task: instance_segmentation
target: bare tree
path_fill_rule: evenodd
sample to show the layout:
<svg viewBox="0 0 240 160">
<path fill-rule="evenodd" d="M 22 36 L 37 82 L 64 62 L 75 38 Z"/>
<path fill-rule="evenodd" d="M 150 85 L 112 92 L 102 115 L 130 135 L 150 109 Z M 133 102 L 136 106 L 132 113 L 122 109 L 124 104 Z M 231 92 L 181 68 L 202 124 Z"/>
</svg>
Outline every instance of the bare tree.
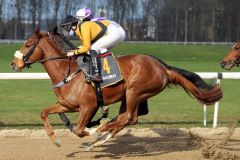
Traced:
<svg viewBox="0 0 240 160">
<path fill-rule="evenodd" d="M 87 0 L 87 6 L 93 10 L 97 10 L 96 9 L 97 4 L 96 6 L 96 0 Z"/>
<path fill-rule="evenodd" d="M 78 9 L 85 6 L 97 11 L 97 9 L 105 8 L 107 11 L 107 18 L 115 21 L 121 24 L 127 32 L 127 39 L 132 40 L 149 40 L 172 41 L 170 40 L 179 41 L 238 41 L 240 38 L 240 20 L 239 16 L 240 12 L 239 8 L 240 4 L 239 0 L 185 0 L 70 0 L 66 1 L 62 0 L 11 0 L 13 1 L 0 0 L 0 38 L 24 38 L 27 34 L 24 32 L 32 32 L 32 30 L 36 28 L 37 22 L 41 25 L 43 20 L 47 22 L 46 29 L 58 24 L 66 15 L 74 15 Z M 9 15 L 4 17 L 4 22 L 2 15 Z M 31 21 L 32 24 L 24 23 Z"/>
<path fill-rule="evenodd" d="M 34 31 L 36 27 L 36 21 L 37 17 L 36 19 L 37 13 L 38 0 L 29 0 L 30 6 L 29 12 L 31 15 L 31 19 L 32 23 L 31 27 L 32 31 Z"/>
<path fill-rule="evenodd" d="M 239 19 L 240 12 L 239 8 L 240 4 L 240 1 L 236 1 L 235 5 L 233 6 L 236 8 L 235 11 L 235 15 L 234 15 L 236 22 L 235 20 L 236 24 L 237 25 L 233 25 L 236 27 L 234 35 L 235 34 L 236 35 L 235 39 L 231 41 L 239 41 L 240 37 L 240 17 Z"/>
<path fill-rule="evenodd" d="M 24 38 L 24 30 L 22 26 L 22 22 L 21 24 L 23 13 L 25 8 L 26 0 L 15 0 L 14 5 L 14 6 L 16 9 L 17 15 L 16 15 L 17 17 L 15 23 L 15 39 L 22 38 L 20 39 Z"/>
<path fill-rule="evenodd" d="M 155 32 L 156 34 L 156 28 L 154 24 L 156 23 L 156 19 L 154 11 L 155 10 L 153 6 L 155 6 L 155 0 L 142 0 L 141 2 L 142 12 L 142 16 L 141 27 L 142 29 L 140 37 L 141 36 L 143 40 L 145 39 L 148 40 L 154 40 L 155 36 L 156 38 Z"/>
<path fill-rule="evenodd" d="M 70 0 L 66 1 L 63 5 L 64 5 L 62 13 L 62 18 L 64 18 L 68 15 L 75 15 L 77 10 L 80 9 L 81 5 L 86 3 L 83 2 L 83 0 Z"/>
<path fill-rule="evenodd" d="M 37 16 L 38 26 L 41 27 L 42 21 L 42 17 L 44 6 L 44 4 L 43 0 L 37 0 L 38 5 L 37 10 Z"/>
<path fill-rule="evenodd" d="M 53 14 L 52 27 L 57 25 L 58 23 L 58 13 L 60 8 L 61 0 L 50 0 L 52 1 L 53 9 Z"/>
<path fill-rule="evenodd" d="M 174 29 L 174 41 L 177 41 L 178 39 L 178 30 L 179 20 L 179 16 L 180 12 L 179 14 L 180 6 L 180 4 L 181 2 L 177 0 L 175 0 L 174 3 L 175 10 L 175 14 Z"/>
<path fill-rule="evenodd" d="M 127 8 L 127 12 L 128 10 L 127 14 L 129 18 L 128 21 L 127 25 L 129 30 L 129 39 L 136 39 L 136 37 L 134 37 L 134 32 L 135 34 L 137 24 L 136 21 L 136 13 L 138 5 L 138 1 L 133 0 L 129 0 L 126 2 Z"/>
<path fill-rule="evenodd" d="M 1 23 L 0 32 L 0 38 L 4 36 L 2 35 L 4 31 L 4 24 L 2 23 L 3 11 L 4 0 L 0 0 L 0 25 Z"/>
<path fill-rule="evenodd" d="M 70 15 L 73 7 L 72 5 L 73 5 L 74 0 L 67 0 L 69 1 L 65 1 L 64 8 L 64 14 L 65 16 Z"/>
<path fill-rule="evenodd" d="M 127 15 L 126 14 L 127 10 L 127 6 L 129 2 L 128 0 L 113 0 L 115 1 L 109 0 L 108 2 L 108 6 L 111 7 L 112 11 L 112 16 L 114 21 L 118 22 L 119 24 L 123 25 L 124 19 L 125 19 L 129 16 Z"/>
</svg>

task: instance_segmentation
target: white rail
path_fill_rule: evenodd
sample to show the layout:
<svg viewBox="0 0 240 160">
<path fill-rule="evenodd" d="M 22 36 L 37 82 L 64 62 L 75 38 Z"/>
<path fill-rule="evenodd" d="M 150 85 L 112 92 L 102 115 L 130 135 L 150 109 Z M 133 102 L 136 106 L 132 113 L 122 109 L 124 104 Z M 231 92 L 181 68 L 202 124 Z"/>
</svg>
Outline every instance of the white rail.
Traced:
<svg viewBox="0 0 240 160">
<path fill-rule="evenodd" d="M 240 72 L 202 72 L 196 72 L 201 78 L 206 79 L 216 79 L 216 83 L 219 84 L 221 79 L 240 79 Z M 47 73 L 0 73 L 0 79 L 10 80 L 11 79 L 46 79 L 50 79 L 50 78 Z M 215 105 L 214 109 L 213 128 L 216 128 L 217 126 L 218 114 L 219 106 L 219 102 L 216 102 Z M 206 126 L 207 122 L 207 108 L 205 104 L 204 106 L 204 126 Z"/>
<path fill-rule="evenodd" d="M 47 73 L 0 73 L 0 79 L 50 79 L 50 78 Z M 207 72 L 194 72 L 197 74 L 202 78 L 205 79 L 240 79 L 240 72 Z"/>
<path fill-rule="evenodd" d="M 176 45 L 232 45 L 235 43 L 233 42 L 195 42 L 187 41 L 189 42 L 179 41 L 125 41 L 126 43 L 141 44 L 155 44 L 170 45 L 168 44 L 173 45 L 171 44 Z M 27 40 L 22 40 L 6 39 L 0 39 L 0 44 L 13 44 L 20 43 L 20 44 L 25 42 Z M 70 41 L 74 42 L 78 42 L 79 41 L 73 40 Z"/>
<path fill-rule="evenodd" d="M 50 79 L 50 78 L 47 73 L 0 73 L 0 79 L 10 80 L 11 79 Z"/>
</svg>

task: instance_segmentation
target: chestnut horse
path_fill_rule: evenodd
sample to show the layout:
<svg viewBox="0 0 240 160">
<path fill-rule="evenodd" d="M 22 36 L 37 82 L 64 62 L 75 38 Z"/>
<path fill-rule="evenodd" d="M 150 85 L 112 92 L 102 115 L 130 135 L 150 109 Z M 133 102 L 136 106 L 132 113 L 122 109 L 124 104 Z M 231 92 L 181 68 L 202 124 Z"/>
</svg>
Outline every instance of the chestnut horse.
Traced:
<svg viewBox="0 0 240 160">
<path fill-rule="evenodd" d="M 111 121 L 106 123 L 98 128 L 95 133 L 108 132 L 105 135 L 106 139 L 100 143 L 96 143 L 91 146 L 96 146 L 102 144 L 122 129 L 128 125 L 132 125 L 138 123 L 138 117 L 137 113 L 139 104 L 145 101 L 149 98 L 161 92 L 170 84 L 180 85 L 189 94 L 193 95 L 199 102 L 206 104 L 211 104 L 222 99 L 222 92 L 219 85 L 212 86 L 204 82 L 199 76 L 192 72 L 170 66 L 158 59 L 147 55 L 136 54 L 132 55 L 121 56 L 117 58 L 121 71 L 123 77 L 123 81 L 111 86 L 102 89 L 104 104 L 107 105 L 121 101 L 121 105 L 119 115 Z M 98 109 L 95 90 L 91 85 L 85 82 L 83 72 L 79 72 L 75 78 L 65 85 L 59 88 L 54 89 L 55 93 L 58 98 L 58 103 L 50 106 L 41 112 L 41 118 L 43 121 L 46 131 L 53 143 L 59 146 L 59 141 L 56 137 L 48 120 L 48 114 L 70 112 L 79 112 L 79 115 L 76 128 L 75 128 L 74 132 L 77 136 L 82 137 L 90 135 L 90 131 L 85 128 L 95 113 Z M 58 57 L 67 57 L 62 54 L 64 50 L 62 44 L 64 43 L 60 34 L 56 30 L 52 31 L 47 34 L 41 33 L 38 28 L 33 35 L 26 42 L 18 52 L 17 50 L 11 64 L 11 68 L 16 71 L 20 71 L 25 67 L 36 62 L 40 62 L 43 66 L 50 77 L 53 84 L 55 84 L 63 80 L 65 74 L 70 65 L 72 72 L 77 69 L 77 64 L 74 59 L 70 64 L 68 59 L 62 59 Z"/>
<path fill-rule="evenodd" d="M 239 42 L 235 44 L 234 44 L 230 51 L 227 54 L 224 58 L 222 62 L 221 63 L 222 68 L 224 68 L 228 70 L 229 70 L 233 67 L 235 66 L 239 67 L 240 63 L 240 42 Z"/>
</svg>

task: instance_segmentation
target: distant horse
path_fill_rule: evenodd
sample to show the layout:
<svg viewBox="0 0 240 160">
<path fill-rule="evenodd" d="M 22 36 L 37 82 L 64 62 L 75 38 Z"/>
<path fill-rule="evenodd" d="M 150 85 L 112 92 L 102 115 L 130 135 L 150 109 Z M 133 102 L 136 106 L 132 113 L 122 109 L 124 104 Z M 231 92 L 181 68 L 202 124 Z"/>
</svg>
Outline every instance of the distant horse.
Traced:
<svg viewBox="0 0 240 160">
<path fill-rule="evenodd" d="M 123 80 L 111 86 L 102 89 L 104 104 L 107 105 L 121 101 L 121 105 L 119 115 L 113 120 L 103 125 L 96 130 L 96 133 L 101 133 L 107 131 L 106 138 L 100 143 L 96 142 L 93 146 L 100 145 L 105 142 L 126 126 L 136 124 L 138 121 L 138 113 L 137 113 L 139 104 L 145 101 L 149 98 L 161 92 L 170 84 L 177 84 L 183 87 L 186 92 L 194 96 L 199 102 L 206 104 L 212 104 L 218 101 L 222 98 L 222 92 L 219 85 L 212 86 L 204 82 L 199 76 L 192 72 L 170 66 L 158 59 L 147 55 L 136 54 L 132 55 L 121 56 L 117 58 L 120 67 Z M 36 62 L 41 62 L 46 71 L 49 75 L 53 84 L 55 84 L 63 80 L 65 74 L 69 66 L 72 68 L 71 73 L 78 68 L 75 60 L 70 61 L 61 57 L 67 57 L 62 54 L 64 50 L 63 46 L 64 42 L 61 35 L 55 29 L 47 34 L 41 33 L 38 28 L 33 35 L 29 38 L 19 51 L 16 51 L 15 55 L 10 67 L 16 71 L 20 71 L 24 68 Z M 88 136 L 91 133 L 85 128 L 97 110 L 98 110 L 96 96 L 94 87 L 88 83 L 85 83 L 83 72 L 79 72 L 75 78 L 64 86 L 54 89 L 59 103 L 50 106 L 41 112 L 41 119 L 43 120 L 47 133 L 54 144 L 59 145 L 59 141 L 56 137 L 48 120 L 48 115 L 53 113 L 74 112 L 79 112 L 79 116 L 74 134 L 80 137 Z"/>
<path fill-rule="evenodd" d="M 224 68 L 228 70 L 229 70 L 233 67 L 235 66 L 239 67 L 240 63 L 240 42 L 235 44 L 234 44 L 230 51 L 227 54 L 224 58 L 222 62 L 221 63 L 222 68 Z"/>
</svg>

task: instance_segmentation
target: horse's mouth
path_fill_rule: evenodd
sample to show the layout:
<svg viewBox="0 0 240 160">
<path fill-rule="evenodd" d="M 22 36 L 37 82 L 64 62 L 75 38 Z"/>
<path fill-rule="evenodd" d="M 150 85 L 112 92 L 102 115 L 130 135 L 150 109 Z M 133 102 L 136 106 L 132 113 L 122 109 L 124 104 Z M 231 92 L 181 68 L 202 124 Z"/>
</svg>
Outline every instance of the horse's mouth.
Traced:
<svg viewBox="0 0 240 160">
<path fill-rule="evenodd" d="M 235 64 L 230 62 L 221 62 L 221 66 L 222 68 L 227 70 L 231 70 L 231 68 L 235 66 Z"/>
<path fill-rule="evenodd" d="M 11 63 L 10 66 L 11 69 L 17 72 L 21 72 L 22 70 L 22 68 L 18 67 L 19 66 L 14 63 Z"/>
</svg>

